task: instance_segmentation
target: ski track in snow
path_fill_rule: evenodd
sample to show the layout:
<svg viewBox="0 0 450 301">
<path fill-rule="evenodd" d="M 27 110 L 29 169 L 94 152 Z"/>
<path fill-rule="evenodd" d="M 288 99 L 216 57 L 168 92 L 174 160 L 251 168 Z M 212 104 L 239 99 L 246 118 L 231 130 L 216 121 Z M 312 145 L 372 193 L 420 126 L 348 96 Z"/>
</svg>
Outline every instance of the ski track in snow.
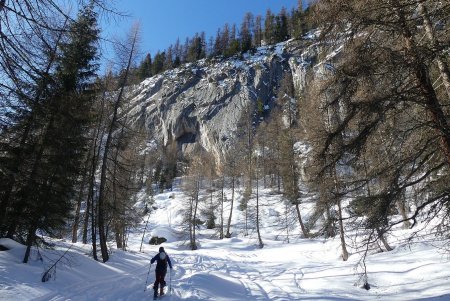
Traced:
<svg viewBox="0 0 450 301">
<path fill-rule="evenodd" d="M 129 294 L 129 292 L 138 292 L 138 287 L 143 288 L 142 282 L 142 278 L 137 275 L 147 275 L 146 271 L 142 272 L 147 266 L 142 266 L 133 271 L 135 273 L 125 273 L 103 278 L 98 280 L 80 281 L 75 284 L 70 285 L 63 288 L 64 295 L 60 295 L 57 293 L 50 293 L 32 300 L 35 301 L 52 301 L 75 300 L 113 300 L 119 296 L 125 291 Z M 137 294 L 131 294 L 129 297 L 119 300 L 136 300 Z M 108 295 L 105 295 L 105 291 L 107 291 Z M 99 290 L 99 293 L 94 293 Z"/>
<path fill-rule="evenodd" d="M 172 295 L 165 296 L 163 300 L 208 300 L 209 291 L 204 290 L 210 286 L 206 283 L 211 282 L 215 285 L 219 283 L 227 284 L 234 290 L 231 292 L 220 290 L 216 296 L 217 300 L 299 300 L 305 291 L 300 285 L 303 274 L 302 270 L 297 268 L 279 269 L 276 264 L 267 266 L 263 272 L 256 268 L 264 262 L 254 261 L 257 256 L 254 252 L 236 253 L 235 251 L 223 254 L 219 257 L 214 257 L 210 255 L 190 254 L 190 251 L 182 251 L 173 257 L 175 268 L 172 272 Z M 104 300 L 121 300 L 128 301 L 151 297 L 153 293 L 152 285 L 154 270 L 153 264 L 148 280 L 147 288 L 145 293 L 143 279 L 147 278 L 148 266 L 145 262 L 136 269 L 95 280 L 82 280 L 70 285 L 63 286 L 56 292 L 51 292 L 33 299 L 33 301 Z M 165 279 L 169 283 L 169 273 Z"/>
</svg>

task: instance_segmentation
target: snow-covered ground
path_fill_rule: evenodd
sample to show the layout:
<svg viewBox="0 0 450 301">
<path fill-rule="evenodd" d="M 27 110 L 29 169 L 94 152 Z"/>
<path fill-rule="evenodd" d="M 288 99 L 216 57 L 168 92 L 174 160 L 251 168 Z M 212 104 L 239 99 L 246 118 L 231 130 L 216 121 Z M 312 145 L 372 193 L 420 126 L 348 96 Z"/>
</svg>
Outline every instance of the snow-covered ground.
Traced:
<svg viewBox="0 0 450 301">
<path fill-rule="evenodd" d="M 188 250 L 186 240 L 181 231 L 179 210 L 186 198 L 179 190 L 157 195 L 155 205 L 158 209 L 152 211 L 147 229 L 146 242 L 152 236 L 163 236 L 169 239 L 163 245 L 171 258 L 174 268 L 166 278 L 172 290 L 163 300 L 319 300 L 450 300 L 450 255 L 440 250 L 443 245 L 438 242 L 420 241 L 409 244 L 398 238 L 406 234 L 404 230 L 397 230 L 397 240 L 391 240 L 394 251 L 372 254 L 366 261 L 371 290 L 362 289 L 358 274 L 361 270 L 359 264 L 360 254 L 354 251 L 347 262 L 341 261 L 339 239 L 302 239 L 293 232 L 289 244 L 281 238 L 283 233 L 274 226 L 274 221 L 281 218 L 279 214 L 285 206 L 275 206 L 277 197 L 266 192 L 260 199 L 263 213 L 263 250 L 257 247 L 256 232 L 244 237 L 242 228 L 242 211 L 234 210 L 233 238 L 218 240 L 212 231 L 200 230 L 199 249 L 195 251 Z M 154 277 L 154 265 L 149 268 L 149 259 L 156 254 L 159 247 L 145 244 L 139 253 L 144 221 L 141 227 L 129 235 L 127 253 L 113 248 L 110 260 L 104 264 L 93 260 L 89 255 L 91 247 L 79 243 L 72 245 L 69 241 L 54 240 L 56 250 L 34 250 L 29 264 L 22 264 L 24 246 L 7 239 L 0 239 L 0 245 L 8 247 L 9 251 L 0 251 L 0 300 L 33 300 L 37 301 L 58 300 L 151 300 Z M 48 282 L 41 282 L 42 274 L 50 262 L 71 247 L 66 256 Z"/>
</svg>

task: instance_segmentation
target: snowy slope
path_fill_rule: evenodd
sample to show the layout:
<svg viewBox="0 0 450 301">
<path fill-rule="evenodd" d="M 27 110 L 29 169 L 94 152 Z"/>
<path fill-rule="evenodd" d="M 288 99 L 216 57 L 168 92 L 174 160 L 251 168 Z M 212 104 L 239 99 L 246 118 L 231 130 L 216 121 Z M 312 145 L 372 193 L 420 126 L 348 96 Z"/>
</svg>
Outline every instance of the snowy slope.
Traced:
<svg viewBox="0 0 450 301">
<path fill-rule="evenodd" d="M 450 261 L 448 255 L 439 250 L 440 243 L 423 241 L 406 245 L 400 238 L 407 234 L 401 229 L 396 234 L 398 243 L 390 241 L 395 247 L 394 251 L 369 255 L 367 263 L 371 288 L 368 292 L 362 288 L 357 274 L 360 256 L 356 251 L 347 262 L 341 262 L 339 240 L 302 239 L 293 232 L 289 244 L 280 239 L 282 233 L 274 225 L 284 207 L 274 206 L 277 197 L 266 191 L 260 200 L 263 207 L 263 240 L 266 247 L 258 249 L 255 232 L 246 237 L 237 225 L 243 213 L 235 209 L 233 235 L 231 239 L 217 240 L 212 230 L 200 230 L 198 251 L 189 251 L 186 246 L 186 239 L 181 230 L 179 210 L 186 198 L 177 188 L 173 192 L 157 195 L 155 205 L 158 209 L 152 212 L 146 235 L 146 242 L 153 235 L 168 237 L 168 242 L 163 244 L 171 257 L 174 267 L 171 275 L 167 274 L 166 281 L 171 284 L 172 292 L 164 300 L 375 300 L 450 300 Z M 57 300 L 151 300 L 154 277 L 154 266 L 149 270 L 149 260 L 156 252 L 159 246 L 143 245 L 143 252 L 138 252 L 144 224 L 129 236 L 129 252 L 113 249 L 111 259 L 105 264 L 93 261 L 89 254 L 91 248 L 78 243 L 72 246 L 66 241 L 54 241 L 56 246 L 54 251 L 34 251 L 28 264 L 21 263 L 25 247 L 7 239 L 0 239 L 0 244 L 9 247 L 9 251 L 0 251 L 0 300 Z M 41 278 L 45 265 L 69 248 L 67 259 L 57 267 L 56 273 L 50 281 L 42 283 Z M 308 204 L 302 209 L 308 210 Z"/>
</svg>

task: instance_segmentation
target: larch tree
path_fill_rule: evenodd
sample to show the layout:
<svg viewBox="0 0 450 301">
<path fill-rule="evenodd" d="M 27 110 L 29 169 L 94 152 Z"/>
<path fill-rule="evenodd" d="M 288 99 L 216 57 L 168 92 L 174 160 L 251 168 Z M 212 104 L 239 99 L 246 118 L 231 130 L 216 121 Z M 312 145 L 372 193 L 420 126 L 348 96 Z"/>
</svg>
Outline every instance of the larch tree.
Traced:
<svg viewBox="0 0 450 301">
<path fill-rule="evenodd" d="M 275 17 L 271 10 L 269 8 L 266 12 L 266 15 L 264 21 L 264 40 L 266 44 L 271 44 L 275 42 L 276 36 L 276 26 Z"/>
<path fill-rule="evenodd" d="M 252 48 L 252 38 L 253 40 L 252 34 L 254 30 L 254 18 L 252 14 L 250 13 L 246 13 L 242 22 L 241 25 L 239 33 L 240 37 L 240 43 L 241 47 L 240 47 L 242 52 L 245 52 Z"/>
<path fill-rule="evenodd" d="M 123 69 L 122 76 L 119 80 L 118 85 L 118 91 L 115 97 L 111 119 L 107 128 L 105 142 L 103 146 L 101 167 L 100 174 L 100 182 L 98 190 L 98 210 L 97 214 L 98 226 L 98 232 L 102 258 L 103 263 L 109 261 L 109 255 L 107 245 L 107 235 L 106 228 L 107 206 L 106 192 L 107 178 L 107 171 L 108 161 L 111 160 L 113 135 L 118 125 L 119 110 L 122 104 L 129 74 L 136 55 L 138 50 L 139 34 L 139 26 L 135 24 L 126 42 L 121 44 L 117 44 L 117 49 L 118 55 L 121 59 Z"/>
<path fill-rule="evenodd" d="M 328 66 L 332 66 L 323 81 L 318 98 L 328 98 L 322 107 L 324 112 L 329 112 L 334 121 L 323 138 L 319 153 L 325 158 L 322 171 L 335 170 L 344 176 L 342 167 L 336 169 L 331 166 L 360 166 L 362 161 L 375 162 L 375 157 L 369 157 L 377 151 L 366 151 L 372 148 L 388 147 L 392 157 L 374 173 L 368 171 L 369 178 L 358 178 L 362 182 L 384 182 L 376 189 L 371 189 L 370 197 L 366 192 L 367 187 L 356 181 L 341 186 L 337 192 L 341 197 L 350 193 L 358 196 L 358 208 L 365 208 L 366 228 L 385 233 L 394 225 L 409 220 L 414 224 L 418 219 L 438 219 L 438 234 L 449 230 L 442 225 L 448 225 L 449 191 L 443 183 L 449 181 L 450 155 L 450 126 L 448 106 L 450 99 L 447 89 L 447 74 L 448 59 L 443 59 L 448 48 L 448 23 L 441 23 L 449 15 L 450 7 L 449 2 L 412 0 L 390 1 L 347 1 L 344 6 L 339 0 L 321 0 L 313 6 L 313 16 L 322 29 L 321 38 L 323 47 L 342 48 Z M 411 215 L 395 219 L 389 218 L 406 191 L 415 192 L 408 197 L 420 199 Z M 439 24 L 442 29 L 434 28 L 429 24 Z M 374 239 L 380 239 L 379 235 L 368 235 Z M 353 169 L 349 168 L 345 171 L 351 173 Z"/>
<path fill-rule="evenodd" d="M 253 41 L 252 43 L 254 47 L 259 47 L 261 46 L 261 42 L 263 39 L 262 19 L 261 15 L 257 15 L 255 18 L 253 33 Z"/>
<path fill-rule="evenodd" d="M 183 210 L 184 214 L 184 221 L 187 225 L 189 236 L 189 246 L 192 251 L 198 249 L 197 240 L 197 235 L 196 233 L 198 225 L 198 218 L 200 202 L 202 201 L 200 194 L 205 178 L 205 173 L 211 169 L 208 163 L 208 156 L 201 150 L 200 154 L 193 156 L 190 160 L 186 176 L 183 182 L 183 189 L 189 197 L 189 200 Z"/>
<path fill-rule="evenodd" d="M 277 97 L 277 101 L 281 108 L 281 114 L 273 116 L 283 119 L 278 122 L 283 125 L 279 135 L 277 135 L 280 153 L 280 159 L 278 163 L 280 167 L 280 173 L 283 180 L 283 194 L 290 204 L 294 206 L 297 214 L 299 224 L 302 232 L 305 237 L 309 235 L 301 215 L 300 207 L 301 199 L 299 183 L 300 178 L 299 169 L 298 155 L 295 150 L 295 144 L 298 140 L 298 107 L 291 73 L 286 73 L 281 82 Z"/>
<path fill-rule="evenodd" d="M 230 209 L 227 221 L 226 227 L 226 231 L 224 236 L 227 238 L 231 238 L 231 225 L 233 213 L 235 197 L 236 188 L 239 177 L 240 177 L 241 171 L 238 158 L 237 159 L 236 153 L 230 150 L 226 155 L 223 170 L 224 177 L 228 177 L 231 187 L 231 192 Z"/>
</svg>

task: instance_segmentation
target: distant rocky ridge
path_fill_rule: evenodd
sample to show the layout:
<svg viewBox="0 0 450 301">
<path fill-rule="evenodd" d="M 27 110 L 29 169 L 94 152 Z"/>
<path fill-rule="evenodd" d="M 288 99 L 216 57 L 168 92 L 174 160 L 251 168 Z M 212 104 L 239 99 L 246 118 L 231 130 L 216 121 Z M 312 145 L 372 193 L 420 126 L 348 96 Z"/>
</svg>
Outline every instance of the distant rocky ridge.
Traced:
<svg viewBox="0 0 450 301">
<path fill-rule="evenodd" d="M 247 53 L 238 58 L 217 58 L 190 63 L 147 79 L 129 89 L 127 96 L 128 119 L 131 124 L 144 126 L 149 140 L 154 140 L 159 144 L 166 145 L 176 142 L 179 149 L 186 155 L 203 148 L 220 160 L 232 143 L 243 110 L 249 103 L 259 100 L 264 103 L 264 108 L 270 111 L 284 73 L 291 72 L 296 91 L 302 91 L 312 75 L 313 66 L 317 56 L 317 48 L 311 39 L 300 41 L 292 40 L 272 46 L 262 46 L 253 53 Z"/>
</svg>

